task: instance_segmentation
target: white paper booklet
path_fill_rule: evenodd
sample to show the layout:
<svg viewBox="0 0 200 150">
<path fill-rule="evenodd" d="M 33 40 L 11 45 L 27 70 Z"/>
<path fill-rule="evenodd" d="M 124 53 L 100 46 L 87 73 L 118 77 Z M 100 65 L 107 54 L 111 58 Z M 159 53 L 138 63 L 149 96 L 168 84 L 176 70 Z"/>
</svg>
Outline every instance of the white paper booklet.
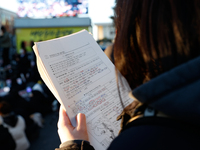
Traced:
<svg viewBox="0 0 200 150">
<path fill-rule="evenodd" d="M 120 129 L 120 121 L 116 121 L 117 116 L 122 113 L 122 106 L 118 94 L 115 73 L 115 68 L 113 64 L 104 53 L 90 34 L 85 30 L 84 30 L 77 33 L 67 36 L 51 40 L 40 42 L 36 42 L 33 48 L 37 58 L 37 64 L 41 77 L 57 99 L 65 108 L 68 115 L 73 125 L 76 124 L 75 119 L 76 113 L 85 113 L 87 120 L 87 125 L 90 142 L 96 150 L 103 150 L 107 148 L 113 139 L 117 136 Z M 124 86 L 120 86 L 121 96 L 123 100 L 123 104 L 126 106 L 132 102 L 133 100 L 128 97 L 130 89 L 125 80 L 124 82 Z"/>
</svg>

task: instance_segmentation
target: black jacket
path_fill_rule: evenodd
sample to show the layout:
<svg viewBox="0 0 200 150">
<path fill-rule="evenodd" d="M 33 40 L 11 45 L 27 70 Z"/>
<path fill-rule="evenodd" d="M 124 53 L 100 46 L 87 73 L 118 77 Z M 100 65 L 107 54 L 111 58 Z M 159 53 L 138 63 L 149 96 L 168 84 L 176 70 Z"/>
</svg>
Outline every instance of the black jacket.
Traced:
<svg viewBox="0 0 200 150">
<path fill-rule="evenodd" d="M 3 150 L 15 150 L 16 145 L 14 140 L 9 132 L 7 128 L 3 127 L 3 125 L 0 125 L 0 149 Z"/>
</svg>

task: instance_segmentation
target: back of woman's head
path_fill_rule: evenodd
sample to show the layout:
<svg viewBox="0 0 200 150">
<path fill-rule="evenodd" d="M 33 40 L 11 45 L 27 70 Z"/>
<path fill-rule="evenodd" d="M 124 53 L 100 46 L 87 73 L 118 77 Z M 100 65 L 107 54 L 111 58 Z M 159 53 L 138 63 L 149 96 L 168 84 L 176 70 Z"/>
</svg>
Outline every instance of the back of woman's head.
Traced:
<svg viewBox="0 0 200 150">
<path fill-rule="evenodd" d="M 131 87 L 134 88 L 142 84 L 146 80 L 151 79 L 162 73 L 167 71 L 174 67 L 200 55 L 200 1 L 198 0 L 117 0 L 117 3 L 115 11 L 115 21 L 117 32 L 114 49 L 115 64 L 117 69 L 122 73 L 128 81 Z"/>
</svg>

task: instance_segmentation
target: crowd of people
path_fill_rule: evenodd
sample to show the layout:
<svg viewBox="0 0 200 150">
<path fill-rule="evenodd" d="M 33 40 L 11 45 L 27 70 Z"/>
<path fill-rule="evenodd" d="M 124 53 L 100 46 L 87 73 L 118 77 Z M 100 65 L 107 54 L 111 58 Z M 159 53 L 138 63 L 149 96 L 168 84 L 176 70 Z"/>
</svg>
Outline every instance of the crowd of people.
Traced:
<svg viewBox="0 0 200 150">
<path fill-rule="evenodd" d="M 32 140 L 36 139 L 39 135 L 41 126 L 43 128 L 43 120 L 44 116 L 52 112 L 52 103 L 55 99 L 49 90 L 42 81 L 38 72 L 36 64 L 36 59 L 33 53 L 28 53 L 25 46 L 24 42 L 21 43 L 21 49 L 19 54 L 15 52 L 10 57 L 11 45 L 12 42 L 8 32 L 6 32 L 6 28 L 3 26 L 1 27 L 2 33 L 0 37 L 1 58 L 2 62 L 0 65 L 1 70 L 0 83 L 1 81 L 0 94 L 0 149 L 5 150 L 5 149 L 14 150 L 25 150 L 29 148 Z"/>
</svg>

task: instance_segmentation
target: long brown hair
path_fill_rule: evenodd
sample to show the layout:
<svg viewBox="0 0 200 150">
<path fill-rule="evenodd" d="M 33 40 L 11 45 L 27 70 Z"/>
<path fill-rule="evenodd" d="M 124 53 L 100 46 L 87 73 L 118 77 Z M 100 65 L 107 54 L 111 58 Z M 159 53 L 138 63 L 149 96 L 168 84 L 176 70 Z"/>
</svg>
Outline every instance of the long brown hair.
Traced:
<svg viewBox="0 0 200 150">
<path fill-rule="evenodd" d="M 164 72 L 167 71 L 176 66 L 200 55 L 200 0 L 117 0 L 117 3 L 115 11 L 115 22 L 117 33 L 114 46 L 114 50 L 115 66 L 122 74 L 126 78 L 132 89 L 140 85 L 145 82 L 145 79 L 151 79 Z"/>
</svg>

